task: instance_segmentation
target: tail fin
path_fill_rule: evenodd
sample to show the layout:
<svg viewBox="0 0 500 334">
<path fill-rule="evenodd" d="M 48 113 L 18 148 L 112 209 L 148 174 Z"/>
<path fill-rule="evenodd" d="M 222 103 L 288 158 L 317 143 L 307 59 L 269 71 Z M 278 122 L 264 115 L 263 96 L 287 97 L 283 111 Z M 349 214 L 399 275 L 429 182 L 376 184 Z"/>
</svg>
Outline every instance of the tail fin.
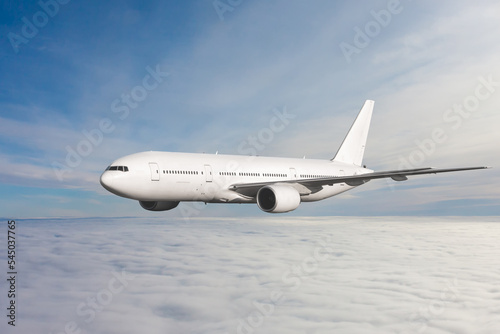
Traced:
<svg viewBox="0 0 500 334">
<path fill-rule="evenodd" d="M 340 147 L 332 161 L 336 161 L 361 166 L 368 134 L 372 113 L 374 105 L 374 101 L 370 100 L 366 100 L 362 108 L 343 141 Z"/>
</svg>

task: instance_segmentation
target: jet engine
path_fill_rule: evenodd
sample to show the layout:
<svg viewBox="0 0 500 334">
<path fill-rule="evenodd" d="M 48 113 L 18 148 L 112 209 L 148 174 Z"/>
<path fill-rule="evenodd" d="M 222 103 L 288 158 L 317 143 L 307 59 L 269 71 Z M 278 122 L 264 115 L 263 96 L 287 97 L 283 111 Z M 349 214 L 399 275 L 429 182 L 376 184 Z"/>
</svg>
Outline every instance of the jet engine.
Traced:
<svg viewBox="0 0 500 334">
<path fill-rule="evenodd" d="M 257 203 L 260 209 L 266 212 L 273 213 L 282 213 L 291 211 L 297 208 L 301 202 L 300 195 L 296 189 L 290 186 L 282 185 L 268 185 L 270 186 L 265 186 L 260 189 L 257 194 Z"/>
<path fill-rule="evenodd" d="M 161 202 L 155 201 L 139 201 L 141 207 L 147 210 L 152 211 L 164 211 L 173 209 L 177 207 L 179 203 L 178 201 L 159 201 Z"/>
</svg>

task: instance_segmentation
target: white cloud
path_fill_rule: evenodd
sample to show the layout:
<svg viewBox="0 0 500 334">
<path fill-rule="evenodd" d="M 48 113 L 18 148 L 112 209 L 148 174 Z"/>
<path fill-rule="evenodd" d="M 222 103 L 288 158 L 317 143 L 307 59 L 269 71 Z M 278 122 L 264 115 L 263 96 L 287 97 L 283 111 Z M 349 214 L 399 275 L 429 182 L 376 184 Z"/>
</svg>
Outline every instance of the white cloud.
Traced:
<svg viewBox="0 0 500 334">
<path fill-rule="evenodd" d="M 494 333 L 500 324 L 497 305 L 500 255 L 495 247 L 500 233 L 497 218 L 417 218 L 275 217 L 266 219 L 194 219 L 189 222 L 162 218 L 136 219 L 101 219 L 17 221 L 17 233 L 19 251 L 18 314 L 16 329 L 1 323 L 2 333 L 26 332 L 59 333 L 67 323 L 74 322 L 87 333 L 227 333 L 238 333 L 238 328 L 253 333 L 415 333 Z M 114 278 L 124 271 L 124 289 Z M 96 298 L 95 319 L 88 298 Z M 77 314 L 76 308 L 83 303 L 85 313 Z M 271 299 L 278 293 L 283 295 L 271 306 Z M 119 291 L 109 296 L 110 285 Z M 7 300 L 2 298 L 2 309 Z"/>
</svg>

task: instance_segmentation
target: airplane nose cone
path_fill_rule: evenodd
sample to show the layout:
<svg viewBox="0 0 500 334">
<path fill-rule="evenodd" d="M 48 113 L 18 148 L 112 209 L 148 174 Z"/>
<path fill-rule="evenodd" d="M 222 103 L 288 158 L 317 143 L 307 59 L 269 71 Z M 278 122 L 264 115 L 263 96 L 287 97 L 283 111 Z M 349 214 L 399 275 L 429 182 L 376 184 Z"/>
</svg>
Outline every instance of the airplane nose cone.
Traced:
<svg viewBox="0 0 500 334">
<path fill-rule="evenodd" d="M 113 184 L 114 176 L 113 174 L 106 171 L 101 175 L 100 180 L 101 185 L 107 190 L 111 192 L 113 192 Z"/>
</svg>

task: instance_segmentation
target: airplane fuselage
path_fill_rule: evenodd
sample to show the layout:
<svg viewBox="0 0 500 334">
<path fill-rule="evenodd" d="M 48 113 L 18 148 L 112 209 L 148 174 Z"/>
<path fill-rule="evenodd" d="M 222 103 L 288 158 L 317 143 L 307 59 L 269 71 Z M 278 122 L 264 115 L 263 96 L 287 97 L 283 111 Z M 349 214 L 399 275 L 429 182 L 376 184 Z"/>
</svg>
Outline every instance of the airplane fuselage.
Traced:
<svg viewBox="0 0 500 334">
<path fill-rule="evenodd" d="M 282 180 L 311 179 L 370 173 L 369 169 L 328 160 L 229 155 L 165 152 L 158 152 L 153 151 L 134 154 L 115 160 L 101 176 L 101 182 L 106 189 L 115 194 L 127 198 L 143 201 L 200 201 L 210 203 L 256 203 L 256 198 L 230 190 L 231 185 L 273 181 L 277 184 Z M 355 188 L 344 183 L 322 186 L 315 191 L 304 188 L 300 193 L 301 202 L 308 202 L 321 200 Z"/>
</svg>

